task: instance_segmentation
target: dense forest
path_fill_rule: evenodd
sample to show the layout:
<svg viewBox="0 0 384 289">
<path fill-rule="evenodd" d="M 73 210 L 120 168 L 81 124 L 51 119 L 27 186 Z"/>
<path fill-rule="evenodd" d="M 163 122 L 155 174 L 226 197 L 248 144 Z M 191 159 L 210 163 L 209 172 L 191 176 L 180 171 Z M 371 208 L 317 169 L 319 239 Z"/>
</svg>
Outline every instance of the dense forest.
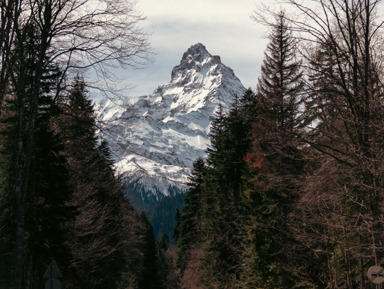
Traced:
<svg viewBox="0 0 384 289">
<path fill-rule="evenodd" d="M 93 91 L 107 91 L 111 68 L 118 64 L 123 67 L 136 65 L 147 56 L 148 46 L 146 35 L 136 26 L 143 19 L 133 11 L 133 3 L 129 1 L 88 1 L 68 0 L 36 1 L 10 0 L 1 2 L 0 51 L 1 55 L 0 80 L 0 289 L 43 288 L 51 275 L 44 276 L 49 264 L 54 260 L 62 274 L 61 283 L 63 288 L 155 288 L 159 280 L 147 277 L 156 270 L 156 246 L 152 228 L 145 215 L 139 216 L 133 209 L 127 199 L 119 181 L 115 176 L 110 152 L 106 143 L 97 138 L 97 128 L 89 89 L 81 75 L 86 70 L 101 78 L 92 85 Z"/>
<path fill-rule="evenodd" d="M 378 19 L 377 1 L 317 1 L 318 6 L 305 6 L 304 1 L 287 1 L 298 10 L 293 19 L 285 12 L 275 13 L 274 22 L 260 14 L 254 17 L 270 26 L 270 34 L 256 91 L 247 91 L 242 97 L 238 97 L 228 114 L 219 113 L 212 126 L 211 141 L 207 159 L 196 160 L 177 229 L 176 267 L 179 271 L 181 288 L 378 288 L 367 279 L 367 270 L 374 265 L 383 264 L 383 206 L 384 188 L 383 184 L 384 160 L 383 118 L 384 114 L 383 95 L 382 20 Z"/>
<path fill-rule="evenodd" d="M 90 94 L 95 87 L 84 80 L 80 69 L 94 68 L 95 75 L 105 79 L 111 77 L 108 69 L 116 64 L 133 66 L 143 59 L 148 48 L 145 34 L 134 28 L 141 17 L 133 13 L 132 4 L 126 1 L 102 1 L 96 10 L 88 0 L 55 0 L 33 1 L 11 0 L 1 4 L 0 130 L 0 289 L 43 289 L 47 267 L 54 259 L 64 276 L 60 278 L 63 288 L 157 289 L 168 288 L 269 288 L 382 288 L 367 281 L 367 271 L 370 266 L 383 264 L 384 177 L 383 32 L 383 21 L 378 16 L 380 0 L 319 0 L 308 6 L 303 1 L 287 0 L 293 11 L 276 13 L 263 11 L 254 17 L 270 27 L 269 40 L 256 89 L 236 97 L 229 112 L 218 111 L 212 124 L 207 158 L 195 160 L 181 212 L 177 211 L 173 236 L 164 235 L 156 240 L 152 225 L 145 214 L 139 214 L 132 208 L 124 188 L 115 173 L 109 145 L 97 137 L 97 126 Z"/>
</svg>

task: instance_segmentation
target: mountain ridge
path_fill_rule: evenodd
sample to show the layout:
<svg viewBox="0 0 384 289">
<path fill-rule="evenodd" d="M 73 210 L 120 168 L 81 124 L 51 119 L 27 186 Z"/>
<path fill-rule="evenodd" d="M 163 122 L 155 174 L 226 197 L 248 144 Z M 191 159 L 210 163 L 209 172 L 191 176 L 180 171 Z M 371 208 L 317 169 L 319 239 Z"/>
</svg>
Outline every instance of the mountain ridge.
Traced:
<svg viewBox="0 0 384 289">
<path fill-rule="evenodd" d="M 209 136 L 210 124 L 220 106 L 224 111 L 228 109 L 236 96 L 241 94 L 246 90 L 231 68 L 223 64 L 220 57 L 211 55 L 203 44 L 197 43 L 184 52 L 180 64 L 173 68 L 170 82 L 159 86 L 151 95 L 137 97 L 132 100 L 119 102 L 117 105 L 110 100 L 103 100 L 96 104 L 95 109 L 98 119 L 107 133 L 101 136 L 107 140 L 115 156 L 115 167 L 123 182 L 128 182 L 136 181 L 143 186 L 144 191 L 159 198 L 170 195 L 170 187 L 177 187 L 182 191 L 186 189 L 186 185 L 193 162 L 199 157 L 204 157 L 206 149 L 210 146 Z"/>
</svg>

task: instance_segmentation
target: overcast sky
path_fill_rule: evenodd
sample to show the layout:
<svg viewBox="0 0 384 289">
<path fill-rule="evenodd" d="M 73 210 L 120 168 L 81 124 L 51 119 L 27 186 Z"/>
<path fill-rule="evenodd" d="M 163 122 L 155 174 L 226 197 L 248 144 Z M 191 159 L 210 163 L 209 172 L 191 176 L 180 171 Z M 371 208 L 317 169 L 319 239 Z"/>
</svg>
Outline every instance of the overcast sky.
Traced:
<svg viewBox="0 0 384 289">
<path fill-rule="evenodd" d="M 219 55 L 224 64 L 232 68 L 245 87 L 256 87 L 264 52 L 267 42 L 265 38 L 266 32 L 265 28 L 253 21 L 250 16 L 257 7 L 259 0 L 161 0 L 138 0 L 136 7 L 147 19 L 141 25 L 149 35 L 149 41 L 154 52 L 153 63 L 148 64 L 144 69 L 125 72 L 130 84 L 135 85 L 127 94 L 134 96 L 151 94 L 157 87 L 170 81 L 172 68 L 179 64 L 183 54 L 190 46 L 199 42 L 205 45 L 208 51 L 213 55 Z"/>
</svg>

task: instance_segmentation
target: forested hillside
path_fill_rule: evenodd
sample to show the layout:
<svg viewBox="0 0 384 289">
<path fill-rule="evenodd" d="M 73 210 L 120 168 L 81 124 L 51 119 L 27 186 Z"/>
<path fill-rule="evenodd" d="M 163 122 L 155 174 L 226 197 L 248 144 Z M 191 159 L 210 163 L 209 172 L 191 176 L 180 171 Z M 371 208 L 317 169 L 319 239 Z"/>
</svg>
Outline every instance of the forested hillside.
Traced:
<svg viewBox="0 0 384 289">
<path fill-rule="evenodd" d="M 138 215 L 129 202 L 121 182 L 115 175 L 111 154 L 106 143 L 98 138 L 90 87 L 81 75 L 79 68 L 95 68 L 99 75 L 109 79 L 108 67 L 117 63 L 135 65 L 135 55 L 141 60 L 147 48 L 145 35 L 133 28 L 141 18 L 132 12 L 132 4 L 125 1 L 101 1 L 97 9 L 86 1 L 6 1 L 0 6 L 2 30 L 0 41 L 2 59 L 0 73 L 0 289 L 42 289 L 47 279 L 44 273 L 53 259 L 63 274 L 59 278 L 63 288 L 121 289 L 180 288 L 261 288 L 265 289 L 282 288 L 381 288 L 368 281 L 367 271 L 370 266 L 383 264 L 384 175 L 383 36 L 383 21 L 379 16 L 379 1 L 319 0 L 306 7 L 304 1 L 286 0 L 290 12 L 268 13 L 262 10 L 256 18 L 270 26 L 269 40 L 256 89 L 237 96 L 229 112 L 219 111 L 214 117 L 206 159 L 195 160 L 182 210 L 177 212 L 173 236 L 164 235 L 156 242 L 151 222 L 145 214 Z"/>
<path fill-rule="evenodd" d="M 317 9 L 298 1 L 286 1 L 294 4 L 306 19 L 289 17 L 285 12 L 275 14 L 275 22 L 269 22 L 271 32 L 256 91 L 248 91 L 240 97 L 227 115 L 218 115 L 214 124 L 208 158 L 196 160 L 184 206 L 178 227 L 177 262 L 182 288 L 380 288 L 368 281 L 367 272 L 371 266 L 383 263 L 383 158 L 383 95 L 381 46 L 382 42 L 381 20 L 376 18 L 378 1 L 320 1 Z"/>
</svg>

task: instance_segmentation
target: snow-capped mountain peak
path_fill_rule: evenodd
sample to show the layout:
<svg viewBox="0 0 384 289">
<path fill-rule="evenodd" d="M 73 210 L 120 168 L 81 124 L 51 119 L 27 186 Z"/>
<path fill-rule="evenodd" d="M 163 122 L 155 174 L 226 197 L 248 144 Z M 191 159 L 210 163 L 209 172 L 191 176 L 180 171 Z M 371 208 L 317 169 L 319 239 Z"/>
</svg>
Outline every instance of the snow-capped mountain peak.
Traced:
<svg viewBox="0 0 384 289">
<path fill-rule="evenodd" d="M 220 56 L 213 56 L 208 52 L 203 44 L 199 43 L 192 46 L 184 53 L 179 65 L 175 67 L 172 71 L 172 80 L 176 79 L 179 77 L 184 77 L 186 72 L 191 71 L 200 72 L 203 66 L 206 64 L 215 62 L 216 63 L 221 63 Z"/>
<path fill-rule="evenodd" d="M 203 44 L 199 43 L 192 46 L 184 53 L 179 65 L 172 70 L 170 82 L 159 86 L 151 95 L 139 97 L 133 101 L 117 104 L 110 101 L 102 101 L 96 105 L 96 110 L 99 120 L 106 124 L 103 130 L 112 150 L 116 156 L 116 170 L 122 175 L 126 182 L 137 181 L 149 192 L 167 195 L 170 186 L 184 188 L 194 160 L 205 156 L 205 152 L 209 144 L 209 131 L 212 118 L 219 107 L 226 109 L 234 101 L 234 96 L 242 94 L 245 89 L 232 70 L 223 64 L 219 56 L 212 56 L 207 50 Z"/>
</svg>

